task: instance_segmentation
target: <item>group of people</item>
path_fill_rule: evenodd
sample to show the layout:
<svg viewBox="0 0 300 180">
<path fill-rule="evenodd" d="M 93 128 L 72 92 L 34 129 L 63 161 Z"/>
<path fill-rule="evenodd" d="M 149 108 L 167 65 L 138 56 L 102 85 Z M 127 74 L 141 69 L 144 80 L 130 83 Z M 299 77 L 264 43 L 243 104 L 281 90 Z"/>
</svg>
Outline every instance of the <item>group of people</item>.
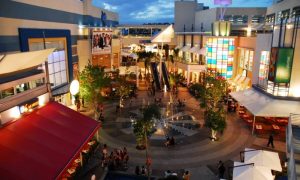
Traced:
<svg viewBox="0 0 300 180">
<path fill-rule="evenodd" d="M 104 121 L 103 111 L 104 107 L 103 104 L 99 104 L 97 108 L 97 111 L 99 115 L 98 120 L 100 121 Z"/>
<path fill-rule="evenodd" d="M 107 33 L 97 33 L 93 35 L 93 48 L 97 48 L 104 49 L 104 47 L 111 47 L 111 34 Z"/>
<path fill-rule="evenodd" d="M 143 165 L 142 167 L 138 166 L 136 166 L 135 170 L 135 174 L 138 175 L 147 175 L 147 168 Z"/>
<path fill-rule="evenodd" d="M 178 107 L 185 107 L 186 99 L 183 99 L 183 101 L 180 99 L 178 99 Z"/>
<path fill-rule="evenodd" d="M 126 147 L 125 147 L 122 149 L 116 149 L 109 154 L 108 149 L 106 144 L 104 144 L 102 151 L 102 158 L 101 167 L 106 168 L 104 167 L 108 167 L 109 170 L 122 169 L 126 169 L 127 167 L 128 162 L 129 160 L 129 156 Z"/>
<path fill-rule="evenodd" d="M 177 178 L 178 174 L 174 172 L 169 171 L 171 170 L 166 170 L 168 171 L 165 171 L 165 178 L 167 178 L 171 176 L 176 176 Z M 183 180 L 190 180 L 191 175 L 189 171 L 185 171 L 182 177 Z"/>
<path fill-rule="evenodd" d="M 167 147 L 175 145 L 175 140 L 173 136 L 171 138 L 167 137 L 165 144 L 166 148 Z"/>
</svg>

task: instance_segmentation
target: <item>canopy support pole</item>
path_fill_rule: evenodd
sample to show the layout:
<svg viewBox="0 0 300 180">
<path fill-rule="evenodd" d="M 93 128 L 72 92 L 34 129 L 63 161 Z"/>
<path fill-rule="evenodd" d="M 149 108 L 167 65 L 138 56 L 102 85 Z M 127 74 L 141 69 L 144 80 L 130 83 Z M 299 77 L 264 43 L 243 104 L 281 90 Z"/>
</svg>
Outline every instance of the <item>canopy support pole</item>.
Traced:
<svg viewBox="0 0 300 180">
<path fill-rule="evenodd" d="M 252 136 L 254 133 L 255 124 L 256 116 L 254 116 L 253 121 L 252 132 Z"/>
</svg>

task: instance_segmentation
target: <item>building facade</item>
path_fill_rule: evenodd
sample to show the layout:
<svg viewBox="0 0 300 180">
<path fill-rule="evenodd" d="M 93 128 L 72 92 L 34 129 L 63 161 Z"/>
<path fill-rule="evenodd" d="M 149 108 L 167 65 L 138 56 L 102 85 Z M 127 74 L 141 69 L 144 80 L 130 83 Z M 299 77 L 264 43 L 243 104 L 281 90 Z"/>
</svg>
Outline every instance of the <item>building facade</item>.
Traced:
<svg viewBox="0 0 300 180">
<path fill-rule="evenodd" d="M 77 78 L 78 70 L 86 65 L 91 57 L 91 30 L 96 27 L 112 28 L 118 25 L 118 14 L 109 11 L 94 7 L 91 0 L 73 0 L 61 1 L 57 0 L 51 1 L 25 0 L 19 0 L 13 1 L 9 0 L 5 0 L 0 2 L 0 54 L 7 54 L 20 51 L 22 52 L 39 50 L 49 48 L 56 48 L 56 51 L 51 54 L 48 59 L 49 67 L 49 76 L 53 95 L 56 100 L 65 104 L 70 104 L 69 84 L 73 78 Z"/>
</svg>

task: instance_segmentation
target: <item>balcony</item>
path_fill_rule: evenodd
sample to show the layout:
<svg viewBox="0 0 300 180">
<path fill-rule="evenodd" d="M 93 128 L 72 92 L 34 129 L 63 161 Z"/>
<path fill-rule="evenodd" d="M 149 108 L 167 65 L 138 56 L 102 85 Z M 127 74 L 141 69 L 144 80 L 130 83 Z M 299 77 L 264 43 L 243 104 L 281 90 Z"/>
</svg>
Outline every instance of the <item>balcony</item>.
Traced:
<svg viewBox="0 0 300 180">
<path fill-rule="evenodd" d="M 4 111 L 15 106 L 32 99 L 37 97 L 43 94 L 47 93 L 47 87 L 45 84 L 38 87 L 25 91 L 9 97 L 3 98 L 5 99 L 0 99 L 0 112 Z"/>
</svg>

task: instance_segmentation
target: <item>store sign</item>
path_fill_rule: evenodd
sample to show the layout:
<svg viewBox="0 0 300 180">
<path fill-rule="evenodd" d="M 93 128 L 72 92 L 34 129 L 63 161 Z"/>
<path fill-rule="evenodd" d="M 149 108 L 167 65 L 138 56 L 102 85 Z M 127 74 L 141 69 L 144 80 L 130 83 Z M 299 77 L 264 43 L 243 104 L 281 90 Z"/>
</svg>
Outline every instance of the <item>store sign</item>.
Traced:
<svg viewBox="0 0 300 180">
<path fill-rule="evenodd" d="M 275 82 L 278 83 L 288 83 L 290 82 L 291 72 L 293 60 L 293 55 L 294 49 L 292 48 L 280 48 L 278 52 L 278 57 L 276 65 L 276 75 Z"/>
<path fill-rule="evenodd" d="M 92 44 L 92 54 L 110 54 L 112 51 L 112 31 L 110 30 L 101 30 L 97 31 L 93 31 Z"/>
</svg>

